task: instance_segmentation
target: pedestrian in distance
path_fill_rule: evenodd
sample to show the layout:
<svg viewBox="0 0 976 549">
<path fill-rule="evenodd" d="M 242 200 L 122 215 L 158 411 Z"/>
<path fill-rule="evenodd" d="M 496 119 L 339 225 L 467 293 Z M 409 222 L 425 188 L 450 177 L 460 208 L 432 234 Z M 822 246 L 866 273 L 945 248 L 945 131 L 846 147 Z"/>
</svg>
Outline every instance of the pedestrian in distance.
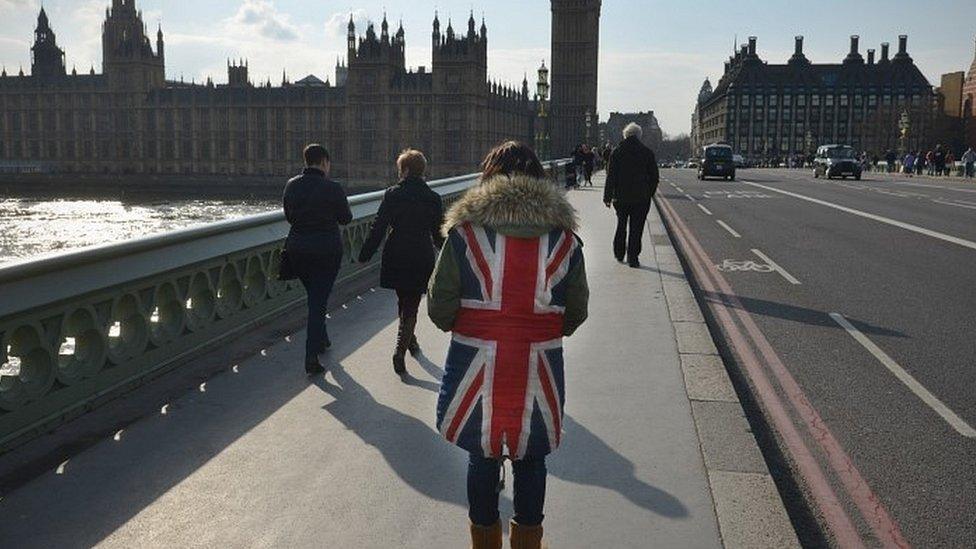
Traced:
<svg viewBox="0 0 976 549">
<path fill-rule="evenodd" d="M 935 149 L 933 163 L 934 161 L 934 175 L 939 176 L 943 176 L 945 171 L 945 164 L 946 156 L 941 144 L 938 144 Z"/>
<path fill-rule="evenodd" d="M 945 160 L 944 175 L 948 177 L 952 175 L 952 170 L 954 169 L 956 160 L 953 152 L 951 149 L 946 152 Z"/>
<path fill-rule="evenodd" d="M 653 197 L 659 184 L 659 170 L 654 153 L 641 142 L 642 128 L 634 122 L 626 126 L 623 131 L 623 140 L 612 153 L 608 166 L 604 196 L 604 204 L 615 209 L 618 220 L 613 246 L 613 254 L 620 263 L 624 262 L 625 258 L 631 268 L 640 268 L 639 256 L 642 250 L 642 235 Z"/>
<path fill-rule="evenodd" d="M 976 151 L 970 146 L 961 157 L 964 168 L 965 177 L 969 178 L 973 178 L 976 174 Z"/>
<path fill-rule="evenodd" d="M 493 149 L 484 160 L 480 184 L 466 193 L 447 213 L 444 228 L 447 239 L 439 257 L 428 295 L 429 316 L 440 329 L 453 332 L 437 406 L 437 428 L 444 437 L 469 453 L 467 484 L 471 540 L 473 549 L 501 549 L 502 539 L 499 510 L 500 472 L 505 457 L 511 460 L 514 479 L 514 517 L 510 526 L 511 548 L 538 549 L 541 545 L 546 482 L 546 456 L 559 446 L 562 434 L 564 384 L 562 338 L 572 334 L 587 319 L 588 290 L 581 242 L 574 232 L 577 227 L 576 212 L 557 188 L 550 184 L 535 153 L 525 144 L 510 141 Z"/>
<path fill-rule="evenodd" d="M 349 224 L 353 218 L 346 195 L 339 183 L 330 179 L 331 161 L 329 153 L 322 145 L 312 144 L 305 147 L 303 154 L 306 166 L 302 174 L 288 181 L 283 192 L 283 209 L 290 228 L 285 245 L 288 267 L 299 278 L 308 295 L 308 313 L 305 358 L 305 371 L 311 375 L 325 372 L 317 357 L 331 346 L 326 324 L 326 310 L 329 297 L 341 266 L 343 250 L 339 226 Z"/>
<path fill-rule="evenodd" d="M 584 179 L 587 186 L 593 187 L 592 179 L 592 175 L 594 171 L 595 163 L 595 154 L 589 145 L 583 145 L 582 153 L 583 169 Z"/>
<path fill-rule="evenodd" d="M 913 152 L 909 151 L 902 160 L 903 164 L 903 171 L 908 177 L 912 177 L 914 173 L 915 165 L 915 156 Z"/>
<path fill-rule="evenodd" d="M 915 175 L 922 176 L 925 166 L 925 156 L 922 151 L 918 151 L 915 161 Z"/>
<path fill-rule="evenodd" d="M 934 175 L 935 163 L 935 153 L 933 150 L 929 150 L 926 154 L 925 159 L 926 157 L 927 175 L 931 176 Z"/>
<path fill-rule="evenodd" d="M 398 183 L 387 190 L 371 227 L 370 233 L 359 254 L 359 262 L 368 263 L 386 238 L 386 243 L 382 255 L 380 282 L 381 287 L 395 291 L 398 299 L 398 328 L 392 361 L 394 372 L 401 375 L 406 373 L 405 357 L 408 351 L 415 357 L 422 351 L 415 335 L 419 307 L 434 267 L 436 251 L 444 243 L 440 231 L 443 218 L 443 207 L 440 195 L 429 188 L 425 180 L 428 160 L 420 150 L 408 149 L 400 154 L 396 161 L 399 178 Z"/>
</svg>

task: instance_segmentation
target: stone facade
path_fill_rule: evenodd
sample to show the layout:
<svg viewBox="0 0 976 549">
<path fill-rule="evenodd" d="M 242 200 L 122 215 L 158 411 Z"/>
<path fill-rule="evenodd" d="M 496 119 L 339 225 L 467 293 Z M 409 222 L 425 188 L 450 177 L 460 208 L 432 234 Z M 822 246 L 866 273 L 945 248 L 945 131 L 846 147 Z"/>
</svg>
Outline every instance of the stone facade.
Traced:
<svg viewBox="0 0 976 549">
<path fill-rule="evenodd" d="M 405 63 L 405 38 L 402 26 L 392 35 L 385 16 L 378 35 L 372 23 L 360 37 L 351 20 L 348 29 L 348 61 L 336 66 L 335 85 L 311 75 L 292 84 L 284 74 L 280 86 L 250 81 L 247 61 L 228 62 L 227 84 L 189 83 L 165 79 L 164 34 L 159 28 L 154 51 L 134 0 L 113 0 L 103 27 L 103 73 L 66 71 L 64 58 L 43 8 L 38 18 L 31 75 L 0 75 L 0 171 L 121 174 L 257 175 L 287 176 L 301 168 L 301 147 L 310 142 L 322 142 L 332 151 L 336 176 L 352 182 L 377 182 L 395 177 L 395 153 L 410 145 L 428 153 L 433 177 L 473 172 L 488 148 L 505 139 L 533 140 L 536 108 L 524 80 L 521 89 L 490 83 L 487 72 L 488 36 L 484 22 L 478 30 L 472 15 L 466 33 L 456 34 L 450 23 L 442 34 L 438 18 L 433 21 L 433 56 L 431 69 L 409 70 Z"/>
<path fill-rule="evenodd" d="M 772 158 L 811 152 L 820 144 L 840 143 L 877 154 L 900 146 L 898 121 L 903 113 L 908 113 L 911 125 L 908 141 L 903 145 L 913 148 L 923 148 L 934 117 L 935 97 L 932 86 L 916 66 L 907 51 L 907 36 L 900 36 L 898 53 L 890 59 L 888 43 L 882 44 L 881 58 L 876 61 L 874 50 L 869 50 L 866 62 L 858 50 L 858 36 L 852 36 L 850 54 L 839 64 L 812 64 L 803 53 L 803 37 L 796 37 L 795 53 L 786 64 L 768 64 L 758 56 L 755 36 L 726 62 L 724 74 L 707 98 L 700 98 L 696 111 L 695 137 L 698 145 L 716 142 L 728 142 L 736 151 L 750 158 Z"/>
<path fill-rule="evenodd" d="M 653 150 L 657 150 L 660 146 L 663 139 L 663 133 L 653 111 L 633 113 L 624 113 L 612 112 L 606 124 L 605 140 L 614 146 L 623 140 L 622 131 L 628 124 L 633 123 L 640 125 L 643 131 L 642 142 Z"/>
<path fill-rule="evenodd" d="M 962 89 L 962 108 L 965 138 L 965 143 L 967 147 L 976 147 L 976 54 L 966 76 Z"/>
<path fill-rule="evenodd" d="M 597 105 L 598 85 L 599 29 L 602 0 L 551 0 L 552 16 L 552 100 L 551 135 L 553 156 L 568 156 L 577 144 L 588 140 L 592 142 L 598 137 L 598 118 Z M 589 114 L 590 128 L 586 128 Z"/>
</svg>

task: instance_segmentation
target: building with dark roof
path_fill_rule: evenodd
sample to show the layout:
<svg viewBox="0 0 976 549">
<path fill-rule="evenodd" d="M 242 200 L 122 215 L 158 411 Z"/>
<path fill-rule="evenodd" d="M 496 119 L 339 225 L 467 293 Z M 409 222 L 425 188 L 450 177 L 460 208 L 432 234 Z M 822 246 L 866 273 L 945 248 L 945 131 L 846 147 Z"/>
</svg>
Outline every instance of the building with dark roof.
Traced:
<svg viewBox="0 0 976 549">
<path fill-rule="evenodd" d="M 476 31 L 473 14 L 464 33 L 456 33 L 450 22 L 442 35 L 439 18 L 433 20 L 433 61 L 431 69 L 408 70 L 405 61 L 405 34 L 402 26 L 392 34 L 385 15 L 378 32 L 372 23 L 361 37 L 351 19 L 347 31 L 347 61 L 337 63 L 334 84 L 311 74 L 292 84 L 284 73 L 281 84 L 251 82 L 247 61 L 227 61 L 227 84 L 195 83 L 166 79 L 163 31 L 158 29 L 154 49 L 134 0 L 112 0 L 103 27 L 103 74 L 67 72 L 63 55 L 44 9 L 38 14 L 30 75 L 0 73 L 0 163 L 6 171 L 115 174 L 292 175 L 301 165 L 301 147 L 310 142 L 321 142 L 331 150 L 336 175 L 352 182 L 385 182 L 395 177 L 395 154 L 409 146 L 423 149 L 429 156 L 432 175 L 441 176 L 473 172 L 489 148 L 504 139 L 534 140 L 537 107 L 524 80 L 520 89 L 489 82 L 487 70 L 488 37 L 485 23 Z"/>
<path fill-rule="evenodd" d="M 753 37 L 725 63 L 723 76 L 709 94 L 704 86 L 696 107 L 693 132 L 698 146 L 715 142 L 728 142 L 736 151 L 750 158 L 774 158 L 813 152 L 819 144 L 844 143 L 861 150 L 879 152 L 901 145 L 914 148 L 924 142 L 934 107 L 934 94 L 932 86 L 914 63 L 907 50 L 907 36 L 900 36 L 898 52 L 889 58 L 889 44 L 882 44 L 880 59 L 875 59 L 875 49 L 868 50 L 866 60 L 859 52 L 859 37 L 852 35 L 849 53 L 840 64 L 813 64 L 803 53 L 803 37 L 797 36 L 794 55 L 784 64 L 771 64 L 761 59 L 756 50 L 757 40 Z M 899 120 L 904 112 L 909 115 L 911 127 L 905 143 L 899 143 Z"/>
</svg>

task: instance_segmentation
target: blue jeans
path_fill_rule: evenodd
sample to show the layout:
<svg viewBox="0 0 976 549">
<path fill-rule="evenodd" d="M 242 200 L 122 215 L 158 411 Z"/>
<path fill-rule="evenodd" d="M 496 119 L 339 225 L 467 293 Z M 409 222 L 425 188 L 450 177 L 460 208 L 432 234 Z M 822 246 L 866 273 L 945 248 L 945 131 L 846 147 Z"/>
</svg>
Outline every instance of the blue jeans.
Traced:
<svg viewBox="0 0 976 549">
<path fill-rule="evenodd" d="M 499 521 L 499 489 L 501 461 L 470 454 L 467 479 L 467 490 L 469 506 L 469 517 L 472 523 L 481 526 L 490 526 Z M 514 522 L 524 526 L 534 526 L 542 524 L 547 472 L 544 457 L 536 457 L 512 462 L 514 481 Z"/>
<path fill-rule="evenodd" d="M 306 290 L 308 298 L 308 315 L 306 345 L 306 362 L 316 361 L 327 334 L 326 320 L 327 304 L 341 265 L 341 255 L 333 255 L 298 253 L 289 253 L 289 260 L 292 266 Z"/>
</svg>

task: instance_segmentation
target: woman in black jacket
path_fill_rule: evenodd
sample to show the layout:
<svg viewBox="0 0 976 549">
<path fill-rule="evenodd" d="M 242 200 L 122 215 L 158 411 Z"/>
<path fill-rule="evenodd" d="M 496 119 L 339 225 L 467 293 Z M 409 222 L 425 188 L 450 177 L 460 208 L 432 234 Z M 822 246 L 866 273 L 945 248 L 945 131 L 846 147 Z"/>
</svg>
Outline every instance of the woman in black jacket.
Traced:
<svg viewBox="0 0 976 549">
<path fill-rule="evenodd" d="M 435 247 L 439 249 L 443 243 L 441 228 L 443 217 L 443 206 L 440 196 L 429 188 L 424 179 L 427 161 L 421 151 L 409 149 L 402 153 L 396 161 L 401 182 L 387 190 L 371 228 L 371 232 L 360 253 L 359 262 L 369 262 L 389 231 L 389 238 L 382 255 L 381 287 L 397 291 L 399 325 L 393 361 L 394 371 L 398 374 L 405 374 L 405 355 L 408 350 L 415 356 L 421 351 L 414 334 L 420 302 L 425 293 L 435 262 Z"/>
</svg>

